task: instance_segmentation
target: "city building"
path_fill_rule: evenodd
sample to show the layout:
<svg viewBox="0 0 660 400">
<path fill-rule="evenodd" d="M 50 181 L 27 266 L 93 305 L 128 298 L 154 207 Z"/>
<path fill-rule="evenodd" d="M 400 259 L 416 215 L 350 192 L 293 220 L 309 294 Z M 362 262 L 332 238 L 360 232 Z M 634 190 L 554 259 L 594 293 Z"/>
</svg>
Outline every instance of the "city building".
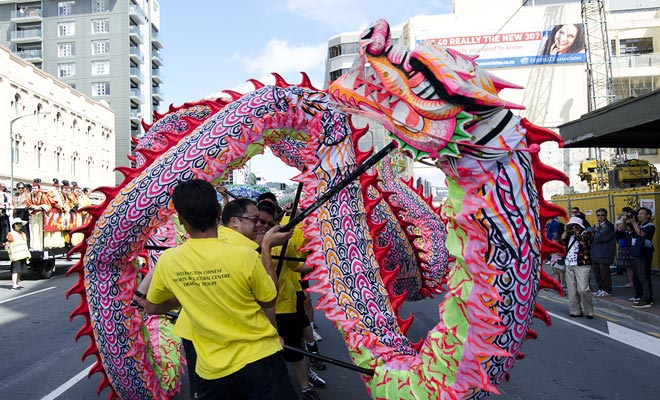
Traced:
<svg viewBox="0 0 660 400">
<path fill-rule="evenodd" d="M 91 188 L 114 185 L 115 143 L 115 113 L 104 100 L 98 101 L 76 90 L 16 55 L 0 44 L 0 122 L 2 135 L 0 139 L 0 179 L 8 182 L 13 180 L 14 188 L 17 182 L 32 183 L 35 178 L 40 178 L 43 186 L 48 186 L 54 179 L 74 181 L 81 187 Z"/>
<path fill-rule="evenodd" d="M 116 137 L 114 145 L 115 158 L 111 167 L 131 165 L 126 157 L 132 150 L 132 137 L 139 137 L 142 132 L 140 121 L 152 122 L 153 111 L 157 110 L 162 99 L 160 70 L 163 60 L 160 52 L 163 47 L 159 34 L 160 26 L 160 8 L 158 0 L 126 0 L 12 1 L 0 0 L 0 42 L 20 57 L 56 77 L 73 88 L 96 100 L 105 100 L 115 112 L 115 127 Z M 120 181 L 121 175 L 116 173 L 115 182 Z"/>
<path fill-rule="evenodd" d="M 551 49 L 555 32 L 570 24 L 583 44 L 585 35 L 580 1 L 542 0 L 515 1 L 505 0 L 455 0 L 452 14 L 413 17 L 406 22 L 399 37 L 399 44 L 411 49 L 421 43 L 433 43 L 453 48 L 465 54 L 478 56 L 477 63 L 499 77 L 524 87 L 522 90 L 506 89 L 500 95 L 508 100 L 524 105 L 526 109 L 516 113 L 538 125 L 558 131 L 557 127 L 581 116 L 589 111 L 589 99 L 587 65 L 588 59 L 584 46 L 559 55 Z M 660 51 L 655 51 L 660 45 L 660 0 L 611 0 L 606 3 L 603 25 L 607 26 L 613 82 L 610 102 L 660 89 Z M 548 183 L 544 188 L 546 197 L 556 194 L 588 191 L 588 184 L 579 179 L 581 161 L 609 156 L 611 149 L 561 149 L 550 142 L 542 146 L 541 157 L 544 162 L 566 173 L 571 181 L 569 188 L 558 182 Z M 350 64 L 349 60 L 356 54 L 358 33 L 338 35 L 330 39 L 326 79 L 336 79 Z M 639 149 L 632 147 L 623 150 L 627 157 L 645 158 L 654 163 L 660 163 L 657 149 Z"/>
</svg>

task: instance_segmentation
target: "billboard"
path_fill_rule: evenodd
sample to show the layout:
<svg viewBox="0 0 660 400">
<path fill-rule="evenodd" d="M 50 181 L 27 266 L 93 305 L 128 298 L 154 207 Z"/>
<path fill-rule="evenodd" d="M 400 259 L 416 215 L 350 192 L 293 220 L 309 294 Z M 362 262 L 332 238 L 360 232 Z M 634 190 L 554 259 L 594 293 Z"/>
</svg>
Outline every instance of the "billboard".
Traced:
<svg viewBox="0 0 660 400">
<path fill-rule="evenodd" d="M 586 62 L 584 30 L 583 24 L 564 24 L 551 26 L 539 31 L 534 30 L 486 35 L 475 35 L 422 39 L 416 42 L 421 43 L 430 43 L 452 48 L 467 55 L 479 55 L 476 61 L 482 68 L 497 68 L 546 64 L 577 63 Z"/>
</svg>

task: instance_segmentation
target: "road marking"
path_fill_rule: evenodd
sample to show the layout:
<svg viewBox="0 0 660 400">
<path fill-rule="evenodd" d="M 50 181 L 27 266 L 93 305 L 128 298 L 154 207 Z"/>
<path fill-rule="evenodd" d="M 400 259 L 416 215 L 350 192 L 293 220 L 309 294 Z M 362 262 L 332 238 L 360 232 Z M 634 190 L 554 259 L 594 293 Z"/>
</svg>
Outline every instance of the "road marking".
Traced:
<svg viewBox="0 0 660 400">
<path fill-rule="evenodd" d="M 660 339 L 657 339 L 649 335 L 644 334 L 608 321 L 606 321 L 609 334 L 582 324 L 573 320 L 551 312 L 548 312 L 552 317 L 600 335 L 649 353 L 656 356 L 660 357 Z"/>
<path fill-rule="evenodd" d="M 44 289 L 43 289 L 33 292 L 27 293 L 23 295 L 0 301 L 0 304 L 2 304 L 22 298 L 36 294 L 50 290 L 57 288 L 55 287 L 49 287 Z"/>
<path fill-rule="evenodd" d="M 660 357 L 660 339 L 651 336 L 619 325 L 608 322 L 608 329 L 612 338 L 636 348 Z"/>
<path fill-rule="evenodd" d="M 94 364 L 92 364 L 87 368 L 79 373 L 43 398 L 40 400 L 54 400 L 73 386 L 79 381 L 88 375 L 89 371 L 90 371 Z"/>
</svg>

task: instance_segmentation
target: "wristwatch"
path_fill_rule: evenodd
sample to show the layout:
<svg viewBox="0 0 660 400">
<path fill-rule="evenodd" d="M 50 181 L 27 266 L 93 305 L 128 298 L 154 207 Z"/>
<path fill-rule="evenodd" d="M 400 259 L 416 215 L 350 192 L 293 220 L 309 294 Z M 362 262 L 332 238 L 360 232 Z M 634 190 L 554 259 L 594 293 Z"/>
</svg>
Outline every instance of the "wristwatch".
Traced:
<svg viewBox="0 0 660 400">
<path fill-rule="evenodd" d="M 134 294 L 135 296 L 140 298 L 142 299 L 146 299 L 146 294 L 143 293 L 138 290 L 135 290 Z"/>
</svg>

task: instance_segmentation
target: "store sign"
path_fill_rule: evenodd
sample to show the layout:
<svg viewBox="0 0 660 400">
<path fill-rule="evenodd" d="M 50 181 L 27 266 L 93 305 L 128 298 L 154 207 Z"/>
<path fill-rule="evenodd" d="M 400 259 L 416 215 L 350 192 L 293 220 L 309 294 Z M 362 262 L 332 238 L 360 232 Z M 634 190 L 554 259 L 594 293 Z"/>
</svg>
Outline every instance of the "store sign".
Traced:
<svg viewBox="0 0 660 400">
<path fill-rule="evenodd" d="M 584 30 L 582 24 L 564 24 L 550 27 L 542 31 L 527 31 L 489 35 L 475 35 L 424 39 L 418 40 L 418 44 L 429 43 L 452 48 L 464 54 L 473 56 L 478 55 L 476 62 L 483 68 L 496 68 L 522 66 L 541 64 L 577 63 L 586 62 Z"/>
</svg>

